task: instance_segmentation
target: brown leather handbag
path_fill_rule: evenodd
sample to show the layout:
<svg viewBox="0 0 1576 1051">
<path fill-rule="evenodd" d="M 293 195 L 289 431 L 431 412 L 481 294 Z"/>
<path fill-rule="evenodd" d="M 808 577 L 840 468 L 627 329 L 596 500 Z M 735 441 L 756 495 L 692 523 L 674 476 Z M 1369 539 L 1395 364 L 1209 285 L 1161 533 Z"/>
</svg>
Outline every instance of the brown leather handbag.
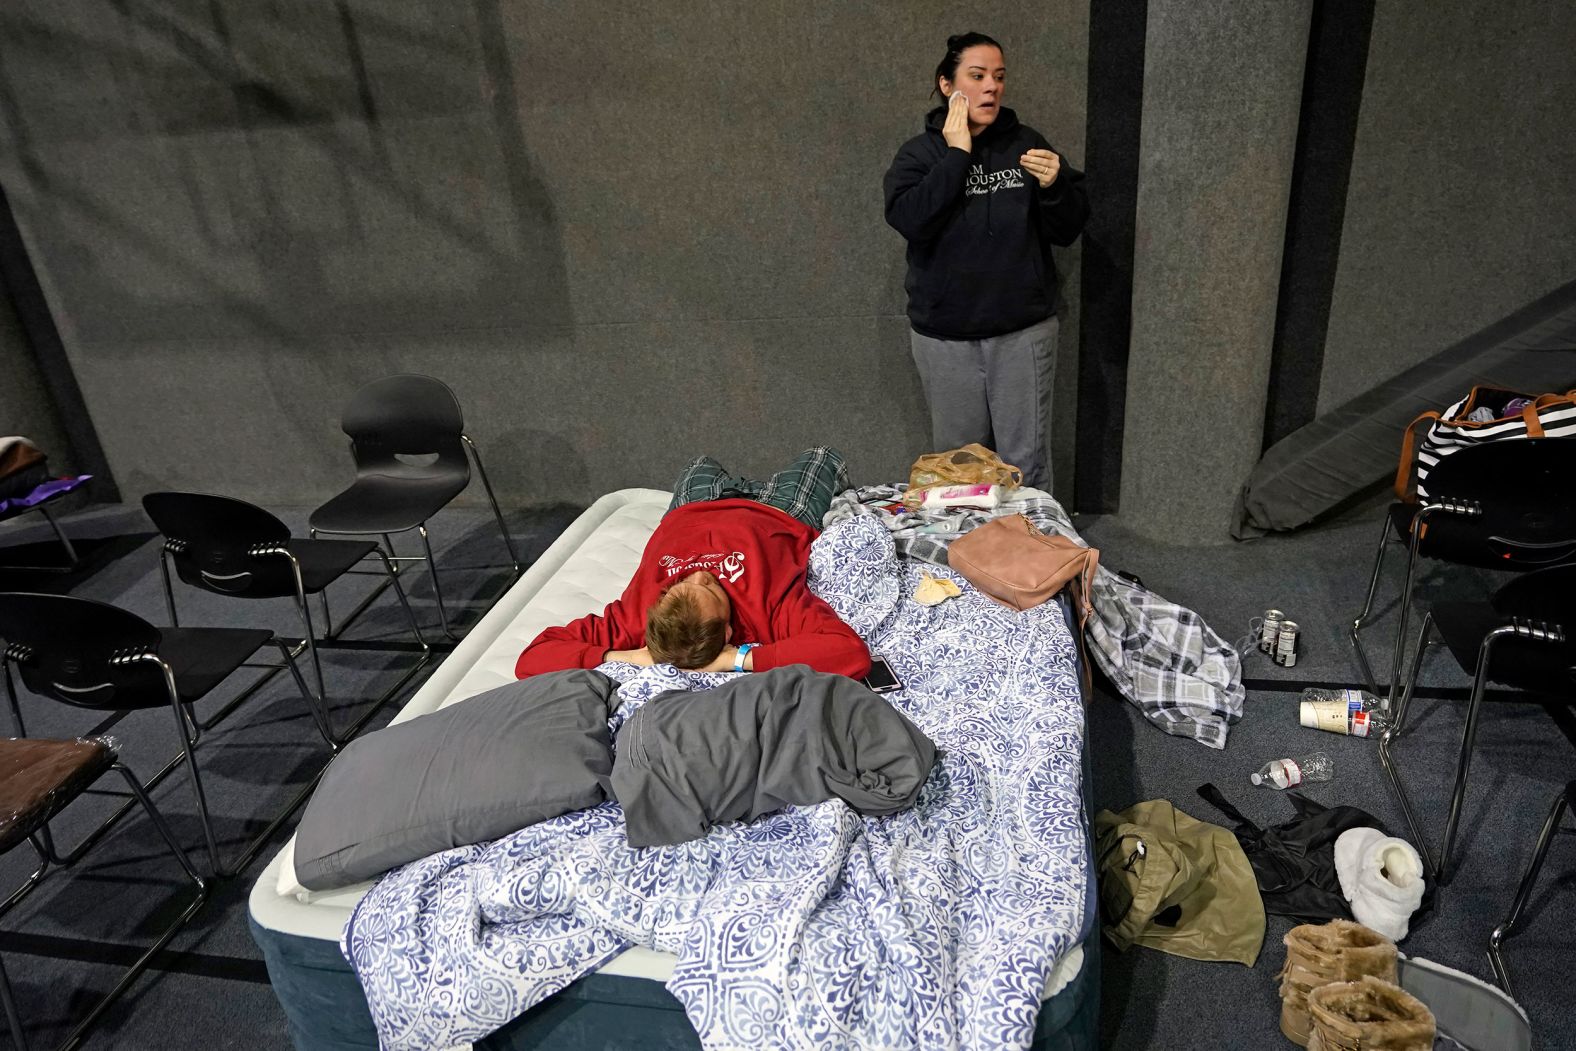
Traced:
<svg viewBox="0 0 1576 1051">
<path fill-rule="evenodd" d="M 1049 601 L 1065 587 L 1071 585 L 1081 627 L 1091 613 L 1090 588 L 1100 555 L 1097 549 L 1083 547 L 1065 536 L 1044 534 L 1026 516 L 1019 514 L 996 518 L 953 541 L 948 550 L 948 563 L 982 592 L 1000 603 L 1021 611 Z"/>
</svg>

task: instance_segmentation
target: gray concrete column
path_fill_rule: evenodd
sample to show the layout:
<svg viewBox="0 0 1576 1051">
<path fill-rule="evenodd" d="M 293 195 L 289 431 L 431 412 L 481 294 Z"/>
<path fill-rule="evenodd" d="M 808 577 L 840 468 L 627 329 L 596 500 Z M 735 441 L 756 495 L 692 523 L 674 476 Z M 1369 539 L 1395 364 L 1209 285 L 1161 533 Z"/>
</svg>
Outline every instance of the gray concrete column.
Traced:
<svg viewBox="0 0 1576 1051">
<path fill-rule="evenodd" d="M 1119 514 L 1123 522 L 1144 535 L 1187 543 L 1226 542 L 1228 517 L 1238 488 L 1259 456 L 1288 200 L 1312 1 L 1267 4 L 1240 0 L 1151 0 L 1148 12 L 1134 271 L 1133 309 Z"/>
</svg>

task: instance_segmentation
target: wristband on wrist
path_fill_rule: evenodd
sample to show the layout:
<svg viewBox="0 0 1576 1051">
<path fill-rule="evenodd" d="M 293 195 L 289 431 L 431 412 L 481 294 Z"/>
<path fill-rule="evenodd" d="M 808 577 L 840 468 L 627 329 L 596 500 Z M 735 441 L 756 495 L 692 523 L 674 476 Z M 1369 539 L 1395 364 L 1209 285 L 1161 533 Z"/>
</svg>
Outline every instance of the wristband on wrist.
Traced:
<svg viewBox="0 0 1576 1051">
<path fill-rule="evenodd" d="M 733 670 L 736 672 L 741 672 L 745 671 L 744 663 L 747 653 L 754 648 L 754 644 L 750 643 L 746 643 L 739 646 L 736 653 Z"/>
</svg>

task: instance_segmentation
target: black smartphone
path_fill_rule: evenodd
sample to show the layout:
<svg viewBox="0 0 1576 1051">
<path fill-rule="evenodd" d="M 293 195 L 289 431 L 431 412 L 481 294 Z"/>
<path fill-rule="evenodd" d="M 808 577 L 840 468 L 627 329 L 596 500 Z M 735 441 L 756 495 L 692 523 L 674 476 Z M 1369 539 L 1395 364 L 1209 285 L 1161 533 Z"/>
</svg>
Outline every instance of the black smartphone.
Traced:
<svg viewBox="0 0 1576 1051">
<path fill-rule="evenodd" d="M 902 684 L 884 657 L 873 656 L 871 660 L 871 669 L 864 679 L 864 683 L 872 692 L 879 693 L 893 692 L 902 689 Z"/>
</svg>

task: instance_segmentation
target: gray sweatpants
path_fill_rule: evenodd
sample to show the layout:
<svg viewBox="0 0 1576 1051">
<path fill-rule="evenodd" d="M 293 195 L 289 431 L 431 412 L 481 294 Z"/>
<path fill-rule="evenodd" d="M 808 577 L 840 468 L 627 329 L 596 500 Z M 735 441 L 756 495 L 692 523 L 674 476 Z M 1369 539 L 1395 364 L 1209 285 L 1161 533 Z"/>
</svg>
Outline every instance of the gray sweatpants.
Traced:
<svg viewBox="0 0 1576 1051">
<path fill-rule="evenodd" d="M 1052 412 L 1052 395 L 1059 321 L 1053 316 L 1028 328 L 981 340 L 955 341 L 932 338 L 911 330 L 912 351 L 930 409 L 934 451 L 946 451 L 975 441 L 995 451 L 1004 461 L 1022 469 L 1024 485 L 1051 491 L 1052 469 L 1046 447 Z"/>
</svg>

